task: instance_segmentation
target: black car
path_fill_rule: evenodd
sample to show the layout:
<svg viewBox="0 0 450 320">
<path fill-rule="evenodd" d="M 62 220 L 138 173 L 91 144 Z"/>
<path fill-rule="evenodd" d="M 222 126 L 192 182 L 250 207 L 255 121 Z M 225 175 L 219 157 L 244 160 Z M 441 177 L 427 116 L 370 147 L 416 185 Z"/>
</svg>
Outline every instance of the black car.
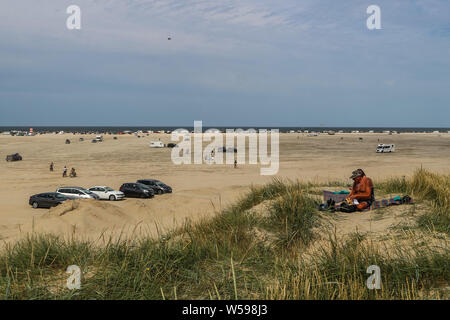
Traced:
<svg viewBox="0 0 450 320">
<path fill-rule="evenodd" d="M 152 179 L 145 179 L 141 180 L 138 180 L 137 183 L 145 184 L 146 185 L 152 189 L 153 189 L 154 193 L 159 194 L 168 193 L 172 193 L 172 188 L 158 180 Z"/>
<path fill-rule="evenodd" d="M 7 154 L 6 160 L 7 162 L 14 161 L 20 161 L 22 160 L 22 156 L 18 153 L 14 153 L 16 154 L 8 155 Z"/>
<path fill-rule="evenodd" d="M 38 194 L 31 196 L 29 200 L 29 204 L 34 208 L 47 208 L 54 207 L 62 203 L 68 199 L 68 198 L 63 195 L 59 193 L 51 192 L 53 193 L 44 193 Z"/>
<path fill-rule="evenodd" d="M 125 197 L 129 197 L 148 198 L 153 198 L 154 196 L 154 190 L 145 185 L 140 183 L 124 183 L 120 188 L 119 190 L 124 193 Z"/>
</svg>

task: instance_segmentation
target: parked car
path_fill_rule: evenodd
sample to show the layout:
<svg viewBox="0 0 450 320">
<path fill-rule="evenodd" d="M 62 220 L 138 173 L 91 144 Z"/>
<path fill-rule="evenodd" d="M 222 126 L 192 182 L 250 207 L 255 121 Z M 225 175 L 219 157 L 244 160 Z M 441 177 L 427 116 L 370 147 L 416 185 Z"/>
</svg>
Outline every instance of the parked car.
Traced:
<svg viewBox="0 0 450 320">
<path fill-rule="evenodd" d="M 69 144 L 72 142 L 68 139 L 66 139 L 65 144 Z"/>
<path fill-rule="evenodd" d="M 177 144 L 173 143 L 168 143 L 167 146 L 169 148 L 173 148 L 178 147 Z"/>
<path fill-rule="evenodd" d="M 88 190 L 81 187 L 63 187 L 58 189 L 55 191 L 65 196 L 69 199 L 94 199 L 98 200 L 99 196 Z"/>
<path fill-rule="evenodd" d="M 39 208 L 47 208 L 54 207 L 62 203 L 68 199 L 67 197 L 59 193 L 40 193 L 42 194 L 37 194 L 30 197 L 29 202 L 29 203 L 32 207 L 36 209 Z"/>
<path fill-rule="evenodd" d="M 120 188 L 119 190 L 124 193 L 125 196 L 128 197 L 149 198 L 153 198 L 154 196 L 154 190 L 145 185 L 140 183 L 124 183 Z"/>
<path fill-rule="evenodd" d="M 10 162 L 11 161 L 20 161 L 22 160 L 22 156 L 18 153 L 14 153 L 16 154 L 8 155 L 7 154 L 6 161 Z"/>
<path fill-rule="evenodd" d="M 145 179 L 141 180 L 138 180 L 137 183 L 145 184 L 146 185 L 152 189 L 153 189 L 154 193 L 159 194 L 168 193 L 172 193 L 172 188 L 158 180 L 152 179 Z"/>
<path fill-rule="evenodd" d="M 117 200 L 123 200 L 125 196 L 123 192 L 119 191 L 115 191 L 115 190 L 109 187 L 105 186 L 97 186 L 87 189 L 90 191 L 95 194 L 99 196 L 99 199 L 104 200 L 116 201 Z"/>
<path fill-rule="evenodd" d="M 151 141 L 150 144 L 150 148 L 164 148 L 164 144 L 160 141 Z"/>
<path fill-rule="evenodd" d="M 380 144 L 377 146 L 376 153 L 388 153 L 395 152 L 395 144 Z"/>
</svg>

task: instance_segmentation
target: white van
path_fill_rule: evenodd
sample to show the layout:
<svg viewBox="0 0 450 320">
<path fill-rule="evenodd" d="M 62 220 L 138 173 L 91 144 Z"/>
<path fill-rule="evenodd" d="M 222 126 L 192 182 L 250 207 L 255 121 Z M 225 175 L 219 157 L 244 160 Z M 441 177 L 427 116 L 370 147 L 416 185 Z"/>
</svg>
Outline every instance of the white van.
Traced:
<svg viewBox="0 0 450 320">
<path fill-rule="evenodd" d="M 151 141 L 150 144 L 150 148 L 164 148 L 164 144 L 160 141 Z"/>
<path fill-rule="evenodd" d="M 395 144 L 379 144 L 376 150 L 377 153 L 390 153 L 395 151 Z"/>
</svg>

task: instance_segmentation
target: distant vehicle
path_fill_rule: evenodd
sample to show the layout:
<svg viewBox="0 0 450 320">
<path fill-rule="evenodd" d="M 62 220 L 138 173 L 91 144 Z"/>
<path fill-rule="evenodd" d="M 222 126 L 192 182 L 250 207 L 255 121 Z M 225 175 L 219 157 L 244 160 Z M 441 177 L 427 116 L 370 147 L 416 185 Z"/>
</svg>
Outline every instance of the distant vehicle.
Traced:
<svg viewBox="0 0 450 320">
<path fill-rule="evenodd" d="M 109 187 L 105 186 L 97 186 L 87 189 L 90 191 L 100 197 L 99 198 L 99 199 L 104 200 L 116 201 L 117 200 L 123 200 L 125 196 L 123 192 L 119 191 L 115 191 L 115 190 Z"/>
<path fill-rule="evenodd" d="M 231 153 L 237 153 L 237 148 L 230 147 L 226 148 L 227 147 L 220 147 L 222 148 L 218 148 L 217 147 L 216 152 L 220 153 L 218 152 Z"/>
<path fill-rule="evenodd" d="M 54 207 L 66 201 L 68 198 L 63 195 L 59 193 L 40 193 L 42 194 L 37 194 L 30 197 L 29 202 L 29 203 L 32 207 L 36 209 L 39 208 L 47 208 Z"/>
<path fill-rule="evenodd" d="M 150 144 L 150 148 L 164 148 L 164 144 L 160 141 L 151 141 Z"/>
<path fill-rule="evenodd" d="M 7 154 L 6 161 L 9 162 L 16 161 L 20 161 L 22 160 L 22 156 L 18 153 L 14 153 L 16 154 L 8 155 Z"/>
<path fill-rule="evenodd" d="M 97 142 L 103 142 L 103 136 L 99 135 L 97 136 L 96 136 L 95 140 L 97 140 Z"/>
<path fill-rule="evenodd" d="M 94 199 L 98 200 L 99 196 L 88 190 L 81 187 L 63 187 L 56 190 L 56 192 L 65 196 L 69 199 Z"/>
<path fill-rule="evenodd" d="M 97 143 L 98 141 L 95 139 L 94 138 L 91 142 L 93 143 Z"/>
<path fill-rule="evenodd" d="M 80 142 L 84 141 L 84 138 L 80 137 L 79 140 Z"/>
<path fill-rule="evenodd" d="M 390 153 L 395 151 L 395 144 L 379 144 L 376 150 L 377 153 Z"/>
<path fill-rule="evenodd" d="M 169 186 L 158 180 L 152 179 L 145 179 L 141 180 L 138 180 L 137 183 L 140 183 L 145 185 L 153 189 L 154 193 L 159 194 L 168 193 L 172 193 L 172 188 Z"/>
<path fill-rule="evenodd" d="M 167 146 L 169 148 L 173 148 L 177 147 L 177 144 L 173 143 L 168 143 Z"/>
<path fill-rule="evenodd" d="M 71 143 L 69 139 L 66 139 L 65 144 L 70 144 Z"/>
<path fill-rule="evenodd" d="M 154 190 L 145 185 L 140 183 L 123 183 L 119 190 L 124 193 L 125 196 L 128 197 L 149 198 L 153 198 L 154 196 Z"/>
</svg>

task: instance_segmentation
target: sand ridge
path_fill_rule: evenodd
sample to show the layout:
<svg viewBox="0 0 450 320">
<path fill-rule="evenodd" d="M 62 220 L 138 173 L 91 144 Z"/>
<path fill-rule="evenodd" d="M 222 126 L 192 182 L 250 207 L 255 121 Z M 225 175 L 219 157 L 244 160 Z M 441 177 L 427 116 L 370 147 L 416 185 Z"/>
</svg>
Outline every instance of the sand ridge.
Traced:
<svg viewBox="0 0 450 320">
<path fill-rule="evenodd" d="M 115 141 L 111 135 L 104 135 L 104 143 L 89 143 L 96 135 L 47 134 L 30 137 L 0 136 L 0 156 L 18 152 L 24 157 L 23 161 L 15 162 L 0 161 L 0 203 L 0 239 L 14 239 L 31 230 L 51 231 L 60 234 L 71 233 L 75 227 L 77 234 L 88 237 L 95 237 L 106 229 L 116 233 L 126 228 L 131 235 L 137 224 L 152 235 L 181 224 L 187 219 L 194 220 L 211 215 L 230 204 L 247 191 L 250 185 L 267 183 L 275 176 L 260 176 L 260 165 L 239 165 L 237 169 L 230 165 L 174 165 L 171 161 L 169 148 L 153 149 L 148 147 L 149 141 L 171 142 L 169 134 L 154 134 L 140 138 L 131 135 L 119 136 Z M 353 169 L 362 168 L 375 181 L 392 176 L 408 175 L 421 166 L 437 173 L 450 173 L 450 134 L 412 134 L 404 133 L 397 135 L 367 134 L 338 134 L 331 136 L 322 134 L 316 137 L 308 137 L 304 134 L 280 134 L 280 170 L 276 177 L 316 182 L 327 181 L 346 181 Z M 166 194 L 150 199 L 130 199 L 114 202 L 105 201 L 69 203 L 54 209 L 32 209 L 28 202 L 30 195 L 43 192 L 54 192 L 57 188 L 65 186 L 79 186 L 87 188 L 98 185 L 107 185 L 117 190 L 122 183 L 135 181 L 144 178 L 155 178 L 163 181 L 173 187 L 173 194 Z M 395 143 L 397 151 L 392 154 L 375 154 L 377 143 Z M 62 167 L 76 167 L 78 178 L 62 178 Z M 55 172 L 49 172 L 49 163 L 55 162 Z M 64 213 L 66 206 L 77 206 Z M 364 226 L 370 222 L 363 220 L 358 223 Z M 65 138 L 73 142 L 69 145 L 65 145 Z M 79 141 L 80 136 L 84 138 L 83 142 Z"/>
</svg>

